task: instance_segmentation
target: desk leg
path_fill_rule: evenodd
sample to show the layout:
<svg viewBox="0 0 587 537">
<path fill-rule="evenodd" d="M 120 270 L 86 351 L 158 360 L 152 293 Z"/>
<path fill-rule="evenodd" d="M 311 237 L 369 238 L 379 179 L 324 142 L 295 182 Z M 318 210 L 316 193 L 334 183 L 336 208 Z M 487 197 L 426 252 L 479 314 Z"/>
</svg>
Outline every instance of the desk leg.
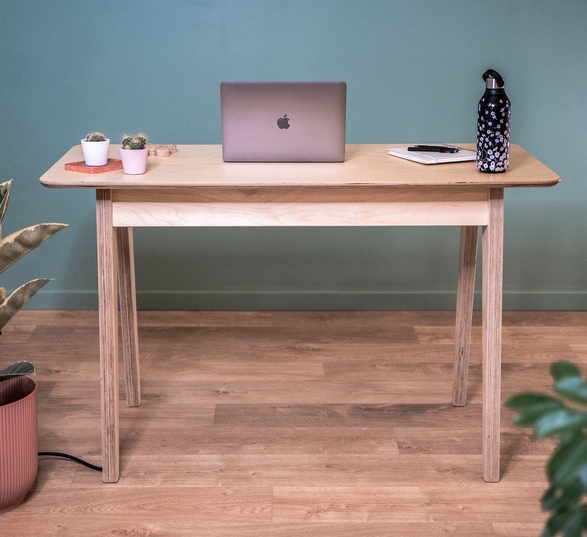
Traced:
<svg viewBox="0 0 587 537">
<path fill-rule="evenodd" d="M 137 320 L 136 293 L 133 246 L 133 235 L 132 228 L 116 228 L 118 249 L 118 266 L 121 324 L 122 355 L 125 370 L 127 406 L 138 407 L 141 403 L 141 392 L 139 358 Z"/>
<path fill-rule="evenodd" d="M 456 310 L 455 345 L 453 392 L 452 405 L 457 406 L 466 406 L 468 372 L 474 299 L 478 237 L 478 226 L 462 226 L 460 232 L 460 240 L 457 297 Z"/>
<path fill-rule="evenodd" d="M 482 325 L 483 411 L 483 432 L 484 480 L 490 482 L 498 482 L 500 478 L 500 421 L 501 399 L 501 345 L 502 311 L 503 259 L 504 203 L 504 188 L 495 188 L 490 190 L 489 209 L 489 224 L 483 228 L 482 237 L 483 318 Z"/>
<path fill-rule="evenodd" d="M 102 478 L 104 482 L 117 482 L 119 478 L 119 419 L 118 370 L 118 326 L 116 237 L 113 226 L 111 190 L 97 189 L 96 195 L 97 246 L 98 260 L 99 335 L 100 345 L 101 411 L 103 470 Z"/>
</svg>

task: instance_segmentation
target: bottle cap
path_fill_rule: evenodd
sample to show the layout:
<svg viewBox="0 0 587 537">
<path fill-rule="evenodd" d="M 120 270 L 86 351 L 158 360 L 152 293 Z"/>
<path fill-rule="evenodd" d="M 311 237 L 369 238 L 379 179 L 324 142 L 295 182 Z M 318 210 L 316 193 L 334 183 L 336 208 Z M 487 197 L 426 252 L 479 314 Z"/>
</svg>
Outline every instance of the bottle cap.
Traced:
<svg viewBox="0 0 587 537">
<path fill-rule="evenodd" d="M 495 89 L 500 89 L 504 87 L 504 80 L 502 76 L 496 71 L 492 69 L 488 69 L 483 75 L 483 79 L 485 80 L 486 84 L 486 88 Z"/>
</svg>

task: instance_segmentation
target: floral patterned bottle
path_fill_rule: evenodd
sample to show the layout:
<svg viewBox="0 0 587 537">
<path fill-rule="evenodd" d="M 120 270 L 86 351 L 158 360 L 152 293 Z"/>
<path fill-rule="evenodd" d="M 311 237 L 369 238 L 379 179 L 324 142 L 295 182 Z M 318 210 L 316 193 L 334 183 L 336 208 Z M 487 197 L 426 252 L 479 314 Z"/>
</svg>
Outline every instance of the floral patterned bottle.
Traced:
<svg viewBox="0 0 587 537">
<path fill-rule="evenodd" d="M 483 75 L 486 85 L 486 89 L 478 105 L 477 148 L 477 154 L 476 161 L 478 170 L 482 172 L 493 173 L 505 172 L 509 164 L 510 115 L 510 102 L 504 90 L 504 78 L 496 71 L 489 69 Z"/>
</svg>

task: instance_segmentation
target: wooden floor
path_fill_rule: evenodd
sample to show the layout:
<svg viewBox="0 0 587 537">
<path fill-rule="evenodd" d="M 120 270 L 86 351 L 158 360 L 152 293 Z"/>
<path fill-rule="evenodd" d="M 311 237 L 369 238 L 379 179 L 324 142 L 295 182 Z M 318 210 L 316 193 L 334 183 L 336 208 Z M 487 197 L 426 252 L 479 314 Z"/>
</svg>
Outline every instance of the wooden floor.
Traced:
<svg viewBox="0 0 587 537">
<path fill-rule="evenodd" d="M 137 535 L 142 536 L 368 537 L 375 536 L 538 536 L 544 519 L 538 501 L 545 487 L 544 466 L 553 443 L 533 440 L 529 431 L 512 426 L 512 413 L 504 408 L 502 415 L 502 480 L 490 485 L 481 480 L 481 410 L 480 319 L 476 312 L 468 407 L 456 409 L 450 405 L 453 345 L 453 312 L 139 312 L 143 400 L 141 408 L 129 408 L 121 401 L 121 478 L 118 484 L 102 484 L 100 473 L 63 459 L 41 457 L 37 482 L 23 506 L 0 517 L 0 534 L 4 537 Z M 35 362 L 39 387 L 39 450 L 71 453 L 100 465 L 98 340 L 96 311 L 23 311 L 5 328 L 0 345 L 2 366 L 24 358 Z M 549 363 L 561 359 L 587 363 L 587 312 L 505 312 L 503 336 L 503 400 L 522 389 L 549 390 Z"/>
</svg>

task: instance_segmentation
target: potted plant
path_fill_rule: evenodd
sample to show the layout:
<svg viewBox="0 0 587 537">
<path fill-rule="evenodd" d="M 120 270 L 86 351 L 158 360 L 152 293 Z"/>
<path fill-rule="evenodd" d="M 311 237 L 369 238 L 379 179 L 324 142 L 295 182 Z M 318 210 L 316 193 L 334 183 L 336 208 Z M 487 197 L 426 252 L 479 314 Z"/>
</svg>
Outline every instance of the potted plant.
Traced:
<svg viewBox="0 0 587 537">
<path fill-rule="evenodd" d="M 120 151 L 124 174 L 145 174 L 147 158 L 149 150 L 147 146 L 147 137 L 142 132 L 134 135 L 130 135 L 124 134 L 122 138 Z"/>
<path fill-rule="evenodd" d="M 0 514 L 21 504 L 36 478 L 38 462 L 37 431 L 37 383 L 29 376 L 19 374 L 0 376 Z M 2 238 L 1 227 L 10 195 L 11 181 L 0 183 L 0 274 L 30 251 L 63 228 L 66 224 L 52 223 L 40 224 L 28 227 Z M 39 278 L 22 285 L 8 296 L 4 288 L 0 288 L 0 331 L 36 292 L 50 280 L 43 278 Z"/>
<path fill-rule="evenodd" d="M 569 362 L 556 362 L 551 367 L 555 396 L 530 392 L 521 393 L 508 399 L 506 406 L 516 410 L 515 422 L 519 425 L 534 427 L 535 437 L 553 437 L 558 439 L 558 444 L 548 462 L 546 470 L 549 486 L 541 500 L 542 510 L 551 513 L 542 532 L 542 537 L 550 537 L 560 534 L 566 537 L 579 537 L 587 532 L 587 504 L 585 500 L 587 492 L 587 381 L 583 379 L 577 367 Z"/>
<path fill-rule="evenodd" d="M 107 164 L 108 159 L 109 139 L 99 132 L 92 132 L 87 135 L 86 138 L 81 140 L 82 149 L 86 166 L 103 166 Z"/>
</svg>

